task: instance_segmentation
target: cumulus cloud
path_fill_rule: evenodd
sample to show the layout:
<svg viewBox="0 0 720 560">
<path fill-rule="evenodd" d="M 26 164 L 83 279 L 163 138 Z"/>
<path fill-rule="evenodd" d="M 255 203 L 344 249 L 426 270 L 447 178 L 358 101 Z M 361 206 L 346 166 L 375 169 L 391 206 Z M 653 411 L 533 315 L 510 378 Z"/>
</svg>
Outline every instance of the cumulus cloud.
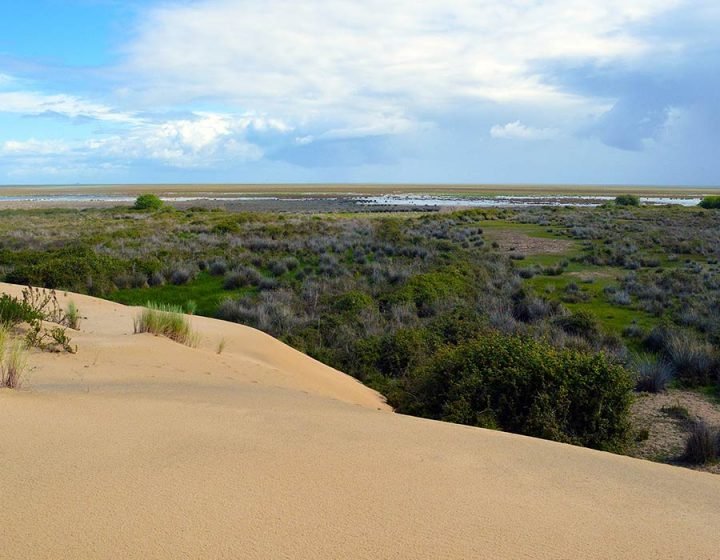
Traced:
<svg viewBox="0 0 720 560">
<path fill-rule="evenodd" d="M 96 161 L 113 162 L 117 165 L 128 165 L 138 161 L 152 161 L 178 168 L 198 168 L 220 165 L 228 161 L 236 163 L 259 160 L 263 155 L 263 149 L 248 139 L 250 133 L 265 134 L 289 132 L 289 127 L 281 121 L 253 115 L 231 115 L 212 113 L 194 113 L 192 117 L 158 122 L 145 122 L 137 125 L 120 134 L 105 135 L 82 141 L 50 140 L 10 140 L 0 144 L 0 158 L 22 161 L 41 159 L 46 166 L 54 160 L 82 162 Z"/>
<path fill-rule="evenodd" d="M 494 125 L 490 130 L 490 134 L 493 138 L 506 139 L 529 140 L 541 140 L 555 138 L 558 134 L 558 130 L 551 128 L 535 128 L 522 124 L 519 120 L 502 125 Z"/>
</svg>

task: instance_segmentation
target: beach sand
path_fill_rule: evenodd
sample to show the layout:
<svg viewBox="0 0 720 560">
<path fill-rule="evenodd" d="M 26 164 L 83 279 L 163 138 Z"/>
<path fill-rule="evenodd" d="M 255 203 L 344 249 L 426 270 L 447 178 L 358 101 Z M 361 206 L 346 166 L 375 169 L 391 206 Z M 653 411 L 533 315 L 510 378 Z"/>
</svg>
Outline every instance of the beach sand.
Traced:
<svg viewBox="0 0 720 560">
<path fill-rule="evenodd" d="M 520 436 L 402 416 L 392 413 L 379 395 L 348 376 L 323 365 L 254 329 L 200 317 L 191 318 L 203 341 L 194 349 L 151 334 L 133 334 L 134 309 L 84 296 L 71 295 L 84 318 L 72 341 L 78 345 L 77 355 L 32 352 L 28 382 L 23 390 L 0 390 L 0 559 L 19 559 L 344 558 L 393 559 L 717 558 L 720 544 L 720 476 Z M 20 287 L 0 284 L 0 290 L 18 295 Z M 220 355 L 215 351 L 223 338 L 226 346 Z"/>
</svg>

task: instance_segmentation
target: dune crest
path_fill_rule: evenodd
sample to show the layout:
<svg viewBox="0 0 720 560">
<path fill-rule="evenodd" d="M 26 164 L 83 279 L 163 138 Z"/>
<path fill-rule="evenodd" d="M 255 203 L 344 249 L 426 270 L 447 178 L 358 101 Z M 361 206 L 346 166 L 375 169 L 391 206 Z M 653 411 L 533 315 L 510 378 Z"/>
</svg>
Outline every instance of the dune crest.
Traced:
<svg viewBox="0 0 720 560">
<path fill-rule="evenodd" d="M 391 414 L 382 397 L 346 375 L 320 363 L 251 328 L 200 317 L 191 320 L 202 341 L 194 349 L 158 336 L 132 334 L 135 309 L 85 296 L 71 295 L 84 319 L 73 339 L 80 349 L 75 356 L 32 352 L 30 378 L 25 391 L 0 390 L 0 497 L 3 531 L 0 558 L 229 558 L 715 558 L 720 547 L 720 477 L 540 440 Z M 22 287 L 0 284 L 0 291 L 18 295 Z"/>
</svg>

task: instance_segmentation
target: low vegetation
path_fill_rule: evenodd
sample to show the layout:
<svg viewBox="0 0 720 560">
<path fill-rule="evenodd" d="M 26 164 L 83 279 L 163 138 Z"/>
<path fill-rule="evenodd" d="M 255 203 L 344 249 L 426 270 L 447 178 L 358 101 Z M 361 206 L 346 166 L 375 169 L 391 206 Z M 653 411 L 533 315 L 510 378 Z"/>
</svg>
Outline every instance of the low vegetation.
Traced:
<svg viewBox="0 0 720 560">
<path fill-rule="evenodd" d="M 182 341 L 186 327 L 177 318 L 183 310 L 254 326 L 381 391 L 400 412 L 507 430 L 598 448 L 620 450 L 629 436 L 627 405 L 634 391 L 660 393 L 670 388 L 718 394 L 720 326 L 720 214 L 697 208 L 637 206 L 631 200 L 596 208 L 489 209 L 438 213 L 301 215 L 233 212 L 202 208 L 154 212 L 129 209 L 3 211 L 0 223 L 0 270 L 5 280 L 87 293 L 134 305 L 158 302 L 141 323 L 165 320 L 173 326 L 154 326 L 156 332 Z M 15 313 L 0 300 L 0 320 Z M 492 368 L 487 358 L 495 352 L 503 367 Z M 524 357 L 522 363 L 509 360 L 513 352 Z"/>
</svg>

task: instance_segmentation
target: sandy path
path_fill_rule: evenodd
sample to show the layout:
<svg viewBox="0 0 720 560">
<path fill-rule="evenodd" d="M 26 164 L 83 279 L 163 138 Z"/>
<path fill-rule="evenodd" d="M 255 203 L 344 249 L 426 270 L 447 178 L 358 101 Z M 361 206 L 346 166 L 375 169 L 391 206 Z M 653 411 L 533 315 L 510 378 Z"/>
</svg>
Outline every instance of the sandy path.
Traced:
<svg viewBox="0 0 720 560">
<path fill-rule="evenodd" d="M 35 370 L 27 391 L 0 390 L 0 500 L 2 516 L 1 558 L 368 558 L 716 558 L 720 543 L 720 477 L 529 438 L 390 414 L 378 396 L 350 378 L 320 364 L 251 329 L 200 318 L 193 319 L 205 342 L 195 350 L 150 335 L 131 335 L 133 310 L 115 304 L 73 295 L 86 319 L 75 339 L 81 349 L 77 355 L 32 355 Z M 220 336 L 228 341 L 221 356 L 213 351 Z"/>
</svg>

